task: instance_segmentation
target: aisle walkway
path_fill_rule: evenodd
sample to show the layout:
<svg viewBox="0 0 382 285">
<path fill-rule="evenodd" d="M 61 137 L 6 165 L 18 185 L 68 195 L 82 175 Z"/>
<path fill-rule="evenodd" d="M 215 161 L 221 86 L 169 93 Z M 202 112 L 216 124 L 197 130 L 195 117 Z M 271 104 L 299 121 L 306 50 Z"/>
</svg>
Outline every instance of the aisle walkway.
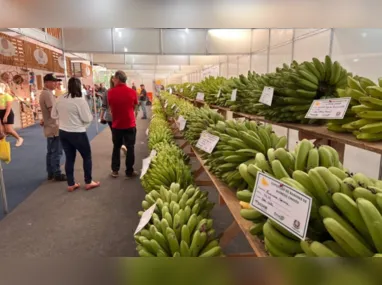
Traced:
<svg viewBox="0 0 382 285">
<path fill-rule="evenodd" d="M 133 233 L 138 223 L 137 213 L 141 208 L 141 202 L 144 197 L 144 191 L 140 184 L 139 178 L 132 180 L 125 180 L 123 176 L 115 180 L 109 176 L 110 170 L 110 157 L 112 146 L 110 130 L 105 128 L 91 143 L 93 154 L 93 177 L 101 181 L 102 185 L 99 189 L 88 192 L 81 190 L 71 193 L 66 193 L 66 183 L 45 182 L 12 212 L 0 222 L 0 257 L 21 257 L 74 256 L 136 256 Z M 149 122 L 138 119 L 138 130 L 136 148 L 136 169 L 141 170 L 142 159 L 148 155 L 146 136 L 145 132 Z M 79 156 L 75 169 L 77 179 L 83 184 L 82 160 Z"/>
</svg>

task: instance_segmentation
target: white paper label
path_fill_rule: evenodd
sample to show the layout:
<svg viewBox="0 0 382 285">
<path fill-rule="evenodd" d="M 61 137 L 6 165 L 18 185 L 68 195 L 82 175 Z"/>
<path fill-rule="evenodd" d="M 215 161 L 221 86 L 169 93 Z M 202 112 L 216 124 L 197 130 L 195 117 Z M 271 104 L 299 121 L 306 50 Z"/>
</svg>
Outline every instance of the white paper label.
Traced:
<svg viewBox="0 0 382 285">
<path fill-rule="evenodd" d="M 231 101 L 236 101 L 237 93 L 237 89 L 233 89 L 235 90 L 232 90 L 231 99 Z"/>
<path fill-rule="evenodd" d="M 221 90 L 220 88 L 216 96 L 218 98 L 219 98 L 221 94 Z"/>
<path fill-rule="evenodd" d="M 177 113 L 179 112 L 179 108 L 177 106 L 176 109 L 175 108 L 174 112 Z"/>
<path fill-rule="evenodd" d="M 146 174 L 149 168 L 151 161 L 152 158 L 150 156 L 142 160 L 142 169 L 140 177 L 141 178 Z"/>
<path fill-rule="evenodd" d="M 200 92 L 198 92 L 196 98 L 196 100 L 203 101 L 204 99 L 204 93 Z"/>
<path fill-rule="evenodd" d="M 191 89 L 191 91 L 193 91 L 195 86 L 192 86 Z"/>
<path fill-rule="evenodd" d="M 174 109 L 176 106 L 176 104 L 173 104 L 171 107 L 171 109 Z"/>
<path fill-rule="evenodd" d="M 301 239 L 305 239 L 308 226 L 312 202 L 312 198 L 300 191 L 298 191 L 265 173 L 258 172 L 256 182 L 251 200 L 250 205 L 285 228 L 287 230 Z"/>
<path fill-rule="evenodd" d="M 134 235 L 135 235 L 141 231 L 148 223 L 150 220 L 151 219 L 156 207 L 156 203 L 154 204 L 142 214 L 141 218 L 137 227 L 134 233 Z"/>
<path fill-rule="evenodd" d="M 149 129 L 147 127 L 146 132 L 147 137 L 149 134 Z"/>
<path fill-rule="evenodd" d="M 149 157 L 152 158 L 156 156 L 157 155 L 157 151 L 154 149 L 152 150 L 151 151 Z"/>
<path fill-rule="evenodd" d="M 168 104 L 168 100 L 166 100 L 164 106 L 164 108 L 167 108 Z"/>
<path fill-rule="evenodd" d="M 172 94 L 172 88 L 169 88 L 169 93 Z"/>
<path fill-rule="evenodd" d="M 262 92 L 262 94 L 259 100 L 259 102 L 260 102 L 266 105 L 271 106 L 272 104 L 273 96 L 274 92 L 274 88 L 273 87 L 269 87 L 265 86 Z"/>
<path fill-rule="evenodd" d="M 212 153 L 212 152 L 219 140 L 219 137 L 211 134 L 206 131 L 203 131 L 196 145 L 198 148 L 208 153 Z"/>
<path fill-rule="evenodd" d="M 180 93 L 183 93 L 183 88 L 181 88 L 180 91 Z"/>
<path fill-rule="evenodd" d="M 180 131 L 183 131 L 185 128 L 187 120 L 186 119 L 185 120 L 183 116 L 179 116 L 178 121 L 178 125 L 179 125 L 178 127 Z"/>
<path fill-rule="evenodd" d="M 343 119 L 349 105 L 351 98 L 337 98 L 333 99 L 314 100 L 311 105 L 305 117 L 305 118 L 318 119 Z"/>
</svg>

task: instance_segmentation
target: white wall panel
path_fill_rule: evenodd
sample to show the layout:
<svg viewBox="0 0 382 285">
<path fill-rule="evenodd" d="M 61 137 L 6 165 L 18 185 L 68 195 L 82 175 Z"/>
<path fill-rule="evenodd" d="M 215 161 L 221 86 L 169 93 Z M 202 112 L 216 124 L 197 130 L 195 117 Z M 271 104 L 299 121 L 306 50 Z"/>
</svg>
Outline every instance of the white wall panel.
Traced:
<svg viewBox="0 0 382 285">
<path fill-rule="evenodd" d="M 69 28 L 64 28 L 65 44 L 65 50 L 69 51 L 78 52 L 105 52 L 112 53 L 112 38 L 111 29 L 90 29 L 77 28 L 73 29 Z"/>
<path fill-rule="evenodd" d="M 294 59 L 298 62 L 311 61 L 313 57 L 317 57 L 321 60 L 324 60 L 325 56 L 329 54 L 330 46 L 330 41 L 331 33 L 329 29 L 327 31 L 297 40 L 294 45 Z"/>
<path fill-rule="evenodd" d="M 294 37 L 297 38 L 301 36 L 307 35 L 308 34 L 313 33 L 321 29 L 295 29 Z"/>
<path fill-rule="evenodd" d="M 252 32 L 252 52 L 254 52 L 262 50 L 267 48 L 269 43 L 269 29 L 254 29 Z"/>
<path fill-rule="evenodd" d="M 286 44 L 288 45 L 281 46 L 270 50 L 269 67 L 269 72 L 274 72 L 276 68 L 277 67 L 281 67 L 283 63 L 285 63 L 290 64 L 292 60 L 292 44 Z"/>
<path fill-rule="evenodd" d="M 239 76 L 241 74 L 247 75 L 248 72 L 250 68 L 250 57 L 249 55 L 247 56 L 240 56 L 238 60 L 239 62 L 239 68 L 238 72 Z"/>
<path fill-rule="evenodd" d="M 213 29 L 208 31 L 208 52 L 211 53 L 225 54 L 234 53 L 250 53 L 251 37 L 251 29 L 243 30 L 228 29 L 226 30 L 222 29 L 216 30 Z"/>
<path fill-rule="evenodd" d="M 206 30 L 172 29 L 163 30 L 163 37 L 162 41 L 163 47 L 163 53 L 174 54 L 205 54 L 206 50 Z"/>
<path fill-rule="evenodd" d="M 161 65 L 168 64 L 187 65 L 189 64 L 189 56 L 175 55 L 167 55 L 163 56 L 158 56 L 158 64 L 163 64 Z"/>
<path fill-rule="evenodd" d="M 346 144 L 344 156 L 344 166 L 354 173 L 361 172 L 368 176 L 378 179 L 379 165 L 381 156 L 375 153 L 365 150 L 360 149 Z"/>
<path fill-rule="evenodd" d="M 190 64 L 193 65 L 209 65 L 218 64 L 219 62 L 219 56 L 190 56 Z"/>
<path fill-rule="evenodd" d="M 272 29 L 271 32 L 271 39 L 270 44 L 271 48 L 273 46 L 279 45 L 286 42 L 291 41 L 293 38 L 293 29 Z"/>
<path fill-rule="evenodd" d="M 124 61 L 125 59 L 123 54 L 108 54 L 97 53 L 93 54 L 93 61 L 96 63 L 123 63 L 126 61 Z"/>
<path fill-rule="evenodd" d="M 114 38 L 115 52 L 119 52 L 140 53 L 160 53 L 160 48 L 159 44 L 160 42 L 160 31 L 153 29 L 123 29 L 119 28 L 114 30 Z"/>
<path fill-rule="evenodd" d="M 132 55 L 126 54 L 125 57 L 126 63 L 129 64 L 157 64 L 157 56 L 151 55 Z"/>
<path fill-rule="evenodd" d="M 238 61 L 237 56 L 229 56 L 228 59 L 228 75 L 227 77 L 229 78 L 233 77 L 237 77 L 238 75 Z"/>
<path fill-rule="evenodd" d="M 267 55 L 268 55 L 267 51 L 265 51 L 263 52 L 257 53 L 252 55 L 252 67 L 251 69 L 257 73 L 262 74 L 267 73 Z"/>
<path fill-rule="evenodd" d="M 225 63 L 221 63 L 220 66 L 220 76 L 225 77 L 227 78 L 228 76 L 228 64 L 226 61 Z"/>
<path fill-rule="evenodd" d="M 375 81 L 377 78 L 382 76 L 382 29 L 335 29 L 334 32 L 333 47 L 333 51 L 332 55 L 334 60 L 338 60 L 349 72 L 367 77 Z"/>
</svg>

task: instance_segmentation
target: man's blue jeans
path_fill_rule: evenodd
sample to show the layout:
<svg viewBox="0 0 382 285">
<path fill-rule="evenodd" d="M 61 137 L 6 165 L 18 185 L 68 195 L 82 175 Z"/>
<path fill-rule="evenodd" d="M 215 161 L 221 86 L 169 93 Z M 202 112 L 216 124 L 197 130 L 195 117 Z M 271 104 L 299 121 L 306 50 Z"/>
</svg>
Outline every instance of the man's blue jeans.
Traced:
<svg viewBox="0 0 382 285">
<path fill-rule="evenodd" d="M 146 118 L 147 118 L 147 116 L 146 105 L 147 101 L 139 101 L 139 103 L 143 113 L 143 117 Z"/>
<path fill-rule="evenodd" d="M 61 175 L 60 162 L 63 152 L 60 140 L 58 136 L 54 137 L 51 137 L 47 138 L 47 148 L 46 163 L 46 167 L 48 174 L 48 176 L 57 176 Z"/>
</svg>

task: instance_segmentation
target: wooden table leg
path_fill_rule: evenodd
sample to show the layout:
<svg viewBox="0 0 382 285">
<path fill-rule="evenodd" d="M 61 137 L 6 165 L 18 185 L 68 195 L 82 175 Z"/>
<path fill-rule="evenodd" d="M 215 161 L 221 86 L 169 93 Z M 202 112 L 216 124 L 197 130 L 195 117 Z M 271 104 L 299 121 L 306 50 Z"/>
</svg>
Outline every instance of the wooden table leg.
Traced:
<svg viewBox="0 0 382 285">
<path fill-rule="evenodd" d="M 229 227 L 224 231 L 223 235 L 220 240 L 220 246 L 223 248 L 229 244 L 241 231 L 241 230 L 236 221 L 233 221 Z"/>
</svg>

